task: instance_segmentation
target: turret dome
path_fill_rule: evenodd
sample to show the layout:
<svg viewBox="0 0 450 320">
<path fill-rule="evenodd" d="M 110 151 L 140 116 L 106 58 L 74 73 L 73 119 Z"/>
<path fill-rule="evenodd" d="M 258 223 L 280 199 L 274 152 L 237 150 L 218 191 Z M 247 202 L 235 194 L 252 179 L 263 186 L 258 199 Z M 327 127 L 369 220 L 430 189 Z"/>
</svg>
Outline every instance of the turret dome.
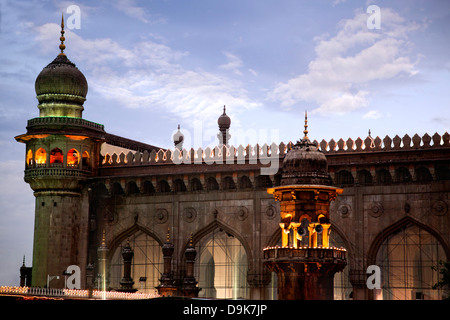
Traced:
<svg viewBox="0 0 450 320">
<path fill-rule="evenodd" d="M 332 181 L 328 171 L 328 166 L 326 156 L 318 149 L 318 145 L 315 143 L 310 141 L 307 135 L 307 118 L 305 114 L 305 136 L 290 149 L 284 158 L 281 170 L 281 185 L 304 185 L 308 184 L 315 185 L 331 185 Z"/>
<path fill-rule="evenodd" d="M 226 113 L 226 107 L 224 106 L 223 114 L 218 118 L 218 121 L 219 129 L 225 129 L 225 130 L 230 128 L 231 123 L 231 119 L 230 118 Z"/>
<path fill-rule="evenodd" d="M 39 103 L 40 117 L 53 116 L 81 117 L 83 106 L 88 90 L 88 85 L 85 77 L 81 71 L 67 57 L 64 52 L 65 47 L 64 42 L 64 22 L 62 19 L 61 28 L 61 46 L 60 44 L 61 53 L 49 64 L 40 72 L 35 82 L 35 90 Z"/>
</svg>

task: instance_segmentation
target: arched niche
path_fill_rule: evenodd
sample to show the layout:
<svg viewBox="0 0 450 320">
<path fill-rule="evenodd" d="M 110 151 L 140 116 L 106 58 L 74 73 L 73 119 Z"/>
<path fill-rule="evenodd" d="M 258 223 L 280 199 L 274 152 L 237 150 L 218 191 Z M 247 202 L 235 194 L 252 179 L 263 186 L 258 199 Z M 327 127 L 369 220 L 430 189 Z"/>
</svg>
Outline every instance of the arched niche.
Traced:
<svg viewBox="0 0 450 320">
<path fill-rule="evenodd" d="M 134 253 L 131 268 L 131 276 L 134 282 L 134 288 L 139 290 L 142 293 L 157 293 L 155 287 L 159 285 L 159 279 L 163 271 L 163 257 L 161 248 L 163 243 L 159 237 L 145 227 L 135 224 L 115 237 L 109 245 L 109 253 L 108 257 L 109 265 L 109 284 L 112 289 L 119 289 L 121 280 L 123 276 L 123 263 L 122 250 L 125 245 L 129 244 Z"/>
<path fill-rule="evenodd" d="M 441 260 L 449 260 L 450 256 L 449 246 L 437 231 L 428 226 L 421 223 L 410 217 L 405 217 L 380 232 L 370 246 L 367 259 L 367 265 L 375 265 L 381 268 L 381 290 L 370 291 L 371 299 L 404 300 L 427 299 L 442 299 L 442 292 L 432 289 L 433 285 L 439 281 L 439 274 L 431 268 Z"/>
<path fill-rule="evenodd" d="M 194 270 L 195 276 L 201 290 L 198 297 L 219 298 L 248 298 L 250 287 L 247 280 L 247 273 L 252 267 L 252 257 L 250 249 L 247 243 L 238 233 L 219 221 L 215 221 L 192 236 L 192 241 L 197 251 L 197 255 Z M 181 260 L 184 261 L 184 252 L 189 242 L 186 242 L 182 252 L 183 256 Z"/>
</svg>

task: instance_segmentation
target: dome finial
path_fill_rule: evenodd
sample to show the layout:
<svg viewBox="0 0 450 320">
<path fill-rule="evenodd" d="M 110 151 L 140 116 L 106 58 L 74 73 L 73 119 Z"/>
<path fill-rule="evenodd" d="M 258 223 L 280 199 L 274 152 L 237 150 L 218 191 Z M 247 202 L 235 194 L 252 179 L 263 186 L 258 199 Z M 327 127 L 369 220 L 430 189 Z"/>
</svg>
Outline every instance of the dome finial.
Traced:
<svg viewBox="0 0 450 320">
<path fill-rule="evenodd" d="M 61 53 L 58 55 L 62 56 L 65 55 L 64 52 L 65 47 L 64 40 L 65 42 L 64 32 L 65 34 L 64 27 L 64 19 L 63 14 L 62 12 L 61 29 L 61 35 L 60 39 L 61 43 L 59 46 Z"/>
<path fill-rule="evenodd" d="M 308 129 L 307 120 L 307 112 L 305 109 L 305 124 L 304 126 L 305 130 L 303 131 L 304 135 L 304 138 L 302 139 L 309 139 L 307 135 L 308 133 L 307 127 Z"/>
</svg>

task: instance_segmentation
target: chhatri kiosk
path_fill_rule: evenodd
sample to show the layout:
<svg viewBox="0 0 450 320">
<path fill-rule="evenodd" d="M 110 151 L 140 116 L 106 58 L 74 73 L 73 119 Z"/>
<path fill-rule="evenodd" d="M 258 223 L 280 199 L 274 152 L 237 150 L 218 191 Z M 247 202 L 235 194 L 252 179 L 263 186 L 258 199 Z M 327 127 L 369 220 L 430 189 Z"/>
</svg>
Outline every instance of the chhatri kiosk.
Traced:
<svg viewBox="0 0 450 320">
<path fill-rule="evenodd" d="M 333 284 L 334 274 L 343 270 L 346 264 L 346 249 L 330 247 L 329 235 L 330 231 L 330 202 L 336 199 L 337 195 L 342 193 L 343 189 L 331 186 L 332 181 L 328 171 L 327 160 L 324 154 L 318 150 L 318 146 L 310 141 L 307 135 L 307 118 L 305 114 L 305 124 L 304 137 L 289 150 L 282 164 L 280 186 L 267 189 L 280 204 L 280 209 L 282 236 L 282 246 L 266 247 L 264 251 L 264 264 L 272 271 L 277 273 L 278 298 L 282 300 L 333 300 Z"/>
</svg>

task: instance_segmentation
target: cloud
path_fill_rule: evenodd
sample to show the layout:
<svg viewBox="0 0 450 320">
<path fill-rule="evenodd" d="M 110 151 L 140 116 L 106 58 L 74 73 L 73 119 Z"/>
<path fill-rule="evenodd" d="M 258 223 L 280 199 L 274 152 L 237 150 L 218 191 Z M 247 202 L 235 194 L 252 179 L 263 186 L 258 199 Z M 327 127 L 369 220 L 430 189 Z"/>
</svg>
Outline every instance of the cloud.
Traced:
<svg viewBox="0 0 450 320">
<path fill-rule="evenodd" d="M 82 60 L 84 68 L 88 70 L 82 70 L 88 81 L 90 94 L 96 93 L 101 95 L 103 99 L 114 101 L 126 108 L 145 108 L 164 111 L 185 119 L 190 123 L 199 120 L 217 127 L 217 118 L 224 104 L 229 106 L 232 111 L 238 112 L 257 107 L 259 103 L 250 99 L 242 83 L 226 76 L 202 70 L 192 70 L 184 68 L 181 64 L 181 60 L 190 53 L 174 50 L 166 45 L 152 41 L 142 41 L 129 48 L 125 48 L 118 43 L 108 38 L 96 39 L 85 39 L 69 30 L 66 33 L 66 53 L 69 59 L 75 63 Z M 52 43 L 53 39 L 58 39 L 59 25 L 51 23 L 36 27 L 37 41 L 41 43 Z M 229 61 L 226 65 L 218 66 L 222 69 L 231 70 L 235 74 L 242 65 L 242 61 L 234 55 L 225 53 Z M 56 43 L 54 48 L 42 47 L 44 51 L 56 52 Z"/>
<path fill-rule="evenodd" d="M 362 117 L 365 119 L 370 119 L 375 120 L 381 117 L 382 116 L 380 112 L 377 110 L 370 110 L 370 111 L 363 115 Z"/>
<path fill-rule="evenodd" d="M 338 26 L 338 31 L 335 36 L 323 35 L 316 38 L 315 57 L 308 65 L 308 72 L 294 77 L 286 82 L 278 83 L 268 95 L 268 99 L 280 102 L 282 108 L 290 109 L 300 102 L 313 103 L 319 107 L 313 111 L 324 114 L 330 113 L 339 114 L 344 114 L 365 107 L 369 105 L 370 85 L 373 81 L 410 77 L 416 74 L 415 63 L 408 54 L 411 44 L 408 40 L 408 34 L 421 27 L 417 24 L 407 21 L 389 8 L 383 8 L 381 30 L 368 30 L 366 23 L 368 17 L 367 13 L 356 13 L 354 18 L 341 21 Z"/>
<path fill-rule="evenodd" d="M 238 75 L 242 75 L 242 73 L 239 69 L 243 67 L 243 63 L 241 59 L 237 56 L 228 52 L 224 52 L 224 54 L 227 58 L 228 59 L 228 63 L 219 66 L 219 68 L 226 70 L 232 71 L 234 74 Z"/>
<path fill-rule="evenodd" d="M 161 16 L 147 13 L 146 9 L 142 7 L 136 6 L 134 0 L 119 0 L 115 3 L 115 7 L 126 15 L 132 18 L 140 21 L 146 23 L 165 23 L 167 19 Z"/>
</svg>

